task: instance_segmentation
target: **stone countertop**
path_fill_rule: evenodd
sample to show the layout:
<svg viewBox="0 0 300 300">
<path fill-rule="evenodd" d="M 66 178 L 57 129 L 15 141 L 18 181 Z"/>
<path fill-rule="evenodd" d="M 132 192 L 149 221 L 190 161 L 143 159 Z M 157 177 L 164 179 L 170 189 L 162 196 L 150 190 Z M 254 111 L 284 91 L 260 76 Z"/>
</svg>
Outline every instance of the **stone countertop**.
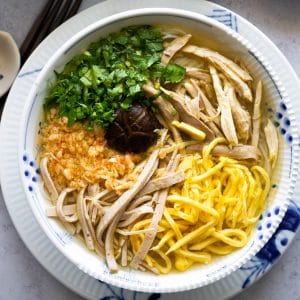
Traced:
<svg viewBox="0 0 300 300">
<path fill-rule="evenodd" d="M 16 299 L 29 300 L 52 300 L 69 299 L 76 300 L 81 298 L 66 288 L 46 271 L 34 258 L 20 239 L 10 219 L 4 203 L 2 194 L 0 192 L 0 300 L 12 300 Z M 299 16 L 300 6 L 300 0 L 287 0 L 283 1 L 277 0 L 254 0 L 250 1 L 242 0 L 216 0 L 215 2 L 231 9 L 247 19 L 264 32 L 280 49 L 300 76 L 300 20 Z M 236 300 L 241 299 L 246 300 L 258 299 L 262 300 L 266 299 L 279 300 L 285 299 L 294 300 L 300 300 L 300 235 L 298 234 L 290 247 L 279 261 L 266 276 L 247 290 L 233 299 Z M 34 19 L 46 1 L 42 0 L 0 0 L 0 30 L 11 32 L 19 46 L 24 38 Z M 84 0 L 80 10 L 102 1 L 93 0 Z"/>
</svg>

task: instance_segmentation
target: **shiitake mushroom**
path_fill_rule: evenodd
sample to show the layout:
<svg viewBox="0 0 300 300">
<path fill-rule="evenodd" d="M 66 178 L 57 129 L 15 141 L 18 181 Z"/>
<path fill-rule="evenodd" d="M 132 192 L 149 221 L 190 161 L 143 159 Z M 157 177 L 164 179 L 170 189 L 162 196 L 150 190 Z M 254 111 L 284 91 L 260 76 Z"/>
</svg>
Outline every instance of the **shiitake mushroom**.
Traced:
<svg viewBox="0 0 300 300">
<path fill-rule="evenodd" d="M 110 147 L 122 153 L 127 152 L 140 153 L 145 151 L 157 140 L 157 135 L 154 130 L 161 127 L 158 121 L 155 116 L 149 108 L 137 104 L 132 106 L 129 110 L 118 109 L 116 113 L 116 117 L 114 121 L 107 129 L 105 136 Z"/>
</svg>

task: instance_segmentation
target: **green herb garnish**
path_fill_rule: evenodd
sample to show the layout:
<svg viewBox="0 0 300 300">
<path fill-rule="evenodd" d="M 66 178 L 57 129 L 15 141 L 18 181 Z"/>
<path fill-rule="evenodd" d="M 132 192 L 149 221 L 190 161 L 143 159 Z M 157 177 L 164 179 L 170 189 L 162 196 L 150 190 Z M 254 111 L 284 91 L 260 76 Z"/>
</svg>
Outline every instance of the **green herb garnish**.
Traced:
<svg viewBox="0 0 300 300">
<path fill-rule="evenodd" d="M 161 79 L 163 84 L 175 83 L 179 83 L 184 77 L 186 73 L 186 69 L 181 66 L 176 64 L 168 64 L 164 71 L 163 71 Z"/>
<path fill-rule="evenodd" d="M 170 64 L 166 67 L 161 64 L 161 54 L 164 49 L 161 33 L 151 25 L 129 27 L 91 44 L 85 52 L 76 56 L 67 64 L 61 73 L 56 73 L 56 81 L 51 87 L 45 103 L 45 109 L 55 106 L 59 107 L 59 116 L 67 116 L 70 127 L 75 121 L 87 120 L 88 126 L 99 125 L 105 128 L 114 120 L 116 109 L 121 108 L 128 110 L 135 102 L 147 106 L 152 106 L 152 102 L 144 96 L 142 86 L 150 79 L 160 79 L 162 83 L 178 83 L 185 77 L 185 69 L 175 64 Z"/>
</svg>

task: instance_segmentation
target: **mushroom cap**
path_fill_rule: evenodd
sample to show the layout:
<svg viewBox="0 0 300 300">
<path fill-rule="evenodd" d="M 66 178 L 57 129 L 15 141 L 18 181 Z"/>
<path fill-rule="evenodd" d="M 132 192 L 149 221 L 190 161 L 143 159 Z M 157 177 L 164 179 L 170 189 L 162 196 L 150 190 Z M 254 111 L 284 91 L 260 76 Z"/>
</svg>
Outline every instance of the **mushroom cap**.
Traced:
<svg viewBox="0 0 300 300">
<path fill-rule="evenodd" d="M 154 131 L 155 129 L 160 128 L 160 124 L 152 112 L 146 107 L 139 105 L 135 105 L 128 110 L 118 109 L 116 113 L 116 117 L 114 121 L 108 128 L 106 132 L 105 137 L 110 147 L 121 152 L 129 152 L 140 153 L 145 151 L 157 140 L 157 135 Z"/>
</svg>

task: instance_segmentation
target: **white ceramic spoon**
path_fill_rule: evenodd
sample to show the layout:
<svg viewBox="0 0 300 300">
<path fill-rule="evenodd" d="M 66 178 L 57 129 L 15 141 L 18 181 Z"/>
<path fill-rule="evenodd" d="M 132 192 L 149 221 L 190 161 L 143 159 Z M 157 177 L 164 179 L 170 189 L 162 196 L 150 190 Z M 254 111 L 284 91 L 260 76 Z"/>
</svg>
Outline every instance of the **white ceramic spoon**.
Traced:
<svg viewBox="0 0 300 300">
<path fill-rule="evenodd" d="M 10 34 L 4 31 L 0 31 L 0 97 L 4 95 L 8 90 L 12 84 L 19 70 L 20 66 L 20 55 L 19 50 L 14 40 Z"/>
</svg>

